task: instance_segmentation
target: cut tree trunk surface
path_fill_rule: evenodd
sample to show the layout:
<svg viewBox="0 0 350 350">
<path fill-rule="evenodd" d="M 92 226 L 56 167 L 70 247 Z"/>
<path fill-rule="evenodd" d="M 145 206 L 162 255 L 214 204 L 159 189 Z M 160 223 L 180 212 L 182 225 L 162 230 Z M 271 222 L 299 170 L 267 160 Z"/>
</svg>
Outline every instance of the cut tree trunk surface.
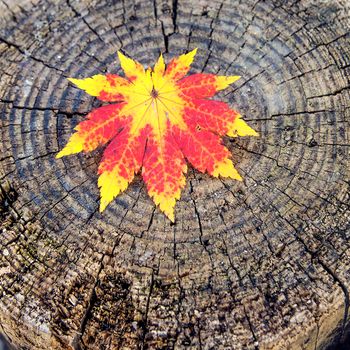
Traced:
<svg viewBox="0 0 350 350">
<path fill-rule="evenodd" d="M 0 330 L 14 346 L 24 349 L 322 349 L 329 345 L 344 342 L 347 328 L 350 284 L 349 153 L 350 88 L 349 1 L 247 1 L 51 0 L 0 0 L 0 99 L 1 119 L 0 154 L 1 200 L 0 269 Z M 176 221 L 174 225 L 153 205 L 139 176 L 101 215 L 98 210 L 99 194 L 96 173 L 102 150 L 55 159 L 56 153 L 64 146 L 76 125 L 93 108 L 102 103 L 68 83 L 67 77 L 83 78 L 100 73 L 121 73 L 116 51 L 121 50 L 146 66 L 153 64 L 162 51 L 166 61 L 195 47 L 199 48 L 192 71 L 242 76 L 241 80 L 217 96 L 239 112 L 260 134 L 259 138 L 224 139 L 244 180 L 217 179 L 190 169 L 186 186 L 176 207 Z"/>
</svg>

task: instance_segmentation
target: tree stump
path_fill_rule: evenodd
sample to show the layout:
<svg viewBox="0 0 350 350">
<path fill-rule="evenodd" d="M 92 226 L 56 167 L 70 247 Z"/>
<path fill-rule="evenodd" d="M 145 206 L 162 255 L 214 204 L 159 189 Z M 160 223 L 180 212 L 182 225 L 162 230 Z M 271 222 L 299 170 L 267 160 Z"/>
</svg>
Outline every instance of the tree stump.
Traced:
<svg viewBox="0 0 350 350">
<path fill-rule="evenodd" d="M 23 349 L 319 349 L 345 341 L 348 320 L 350 271 L 349 167 L 350 93 L 349 0 L 266 1 L 94 0 L 0 0 L 1 114 L 0 159 L 1 196 L 0 275 L 0 330 L 14 346 Z M 191 72 L 205 72 L 242 76 L 241 80 L 217 96 L 242 113 L 245 120 L 261 134 L 259 138 L 224 139 L 245 182 L 213 178 L 189 168 L 187 184 L 176 207 L 176 221 L 174 225 L 153 205 L 139 176 L 101 215 L 98 210 L 97 169 L 102 150 L 55 159 L 56 153 L 64 146 L 76 125 L 92 108 L 102 105 L 99 101 L 68 83 L 67 77 L 81 78 L 104 72 L 121 73 L 116 53 L 120 49 L 146 66 L 152 65 L 163 51 L 166 61 L 195 47 L 199 49 Z"/>
</svg>

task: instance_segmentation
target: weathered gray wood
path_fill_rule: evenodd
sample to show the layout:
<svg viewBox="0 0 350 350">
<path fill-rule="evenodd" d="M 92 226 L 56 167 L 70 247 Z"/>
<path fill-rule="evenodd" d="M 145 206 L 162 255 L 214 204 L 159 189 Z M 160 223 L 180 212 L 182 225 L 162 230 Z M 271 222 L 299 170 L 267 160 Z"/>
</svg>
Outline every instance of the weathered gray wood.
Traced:
<svg viewBox="0 0 350 350">
<path fill-rule="evenodd" d="M 1 111 L 0 150 L 1 200 L 0 209 L 0 332 L 22 349 L 300 349 L 323 349 L 326 345 L 342 341 L 348 318 L 349 296 L 349 152 L 350 88 L 349 1 L 238 1 L 58 0 L 54 1 L 0 0 L 0 107 Z M 149 66 L 163 50 L 166 60 L 195 47 L 200 49 L 192 70 L 243 76 L 239 83 L 218 96 L 241 112 L 246 120 L 261 133 L 261 138 L 225 139 L 235 163 L 245 179 L 243 183 L 210 177 L 190 170 L 186 187 L 176 208 L 176 221 L 173 226 L 152 204 L 139 177 L 102 215 L 98 213 L 97 167 L 101 152 L 71 156 L 56 161 L 55 154 L 65 144 L 73 128 L 98 101 L 70 85 L 65 77 L 85 77 L 101 72 L 121 72 L 115 51 L 119 49 Z"/>
</svg>

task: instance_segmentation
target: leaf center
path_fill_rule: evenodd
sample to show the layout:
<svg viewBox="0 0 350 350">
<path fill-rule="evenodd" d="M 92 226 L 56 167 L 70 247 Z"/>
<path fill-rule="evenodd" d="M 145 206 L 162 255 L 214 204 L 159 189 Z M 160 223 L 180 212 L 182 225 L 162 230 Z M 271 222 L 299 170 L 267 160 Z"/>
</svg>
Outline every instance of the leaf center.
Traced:
<svg viewBox="0 0 350 350">
<path fill-rule="evenodd" d="M 156 98 L 159 96 L 159 92 L 153 87 L 152 91 L 151 92 L 151 97 L 155 99 Z"/>
</svg>

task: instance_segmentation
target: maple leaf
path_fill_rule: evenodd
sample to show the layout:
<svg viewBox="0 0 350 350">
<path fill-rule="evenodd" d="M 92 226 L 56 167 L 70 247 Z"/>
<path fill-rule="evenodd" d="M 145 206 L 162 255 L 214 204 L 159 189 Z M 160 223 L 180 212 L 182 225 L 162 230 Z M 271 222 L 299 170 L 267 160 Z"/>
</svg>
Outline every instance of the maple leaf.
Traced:
<svg viewBox="0 0 350 350">
<path fill-rule="evenodd" d="M 153 69 L 149 68 L 145 70 L 141 64 L 118 52 L 120 62 L 126 78 L 112 74 L 94 76 L 84 79 L 68 79 L 79 88 L 103 101 L 116 102 L 96 109 L 89 113 L 86 119 L 75 127 L 76 132 L 72 135 L 65 147 L 57 154 L 56 158 L 84 151 L 91 151 L 100 146 L 108 143 L 98 170 L 99 175 L 98 184 L 101 193 L 100 208 L 101 213 L 117 195 L 126 189 L 136 174 L 141 170 L 143 179 L 146 184 L 149 195 L 170 220 L 174 222 L 174 207 L 186 182 L 185 175 L 187 168 L 185 158 L 199 171 L 206 172 L 215 177 L 221 176 L 239 180 L 243 180 L 231 162 L 229 150 L 221 143 L 221 136 L 227 135 L 232 137 L 252 135 L 257 136 L 256 132 L 244 122 L 239 113 L 233 110 L 225 103 L 208 99 L 240 78 L 239 76 L 217 76 L 213 74 L 194 74 L 186 77 L 197 49 L 173 59 L 166 67 L 161 54 Z"/>
</svg>

